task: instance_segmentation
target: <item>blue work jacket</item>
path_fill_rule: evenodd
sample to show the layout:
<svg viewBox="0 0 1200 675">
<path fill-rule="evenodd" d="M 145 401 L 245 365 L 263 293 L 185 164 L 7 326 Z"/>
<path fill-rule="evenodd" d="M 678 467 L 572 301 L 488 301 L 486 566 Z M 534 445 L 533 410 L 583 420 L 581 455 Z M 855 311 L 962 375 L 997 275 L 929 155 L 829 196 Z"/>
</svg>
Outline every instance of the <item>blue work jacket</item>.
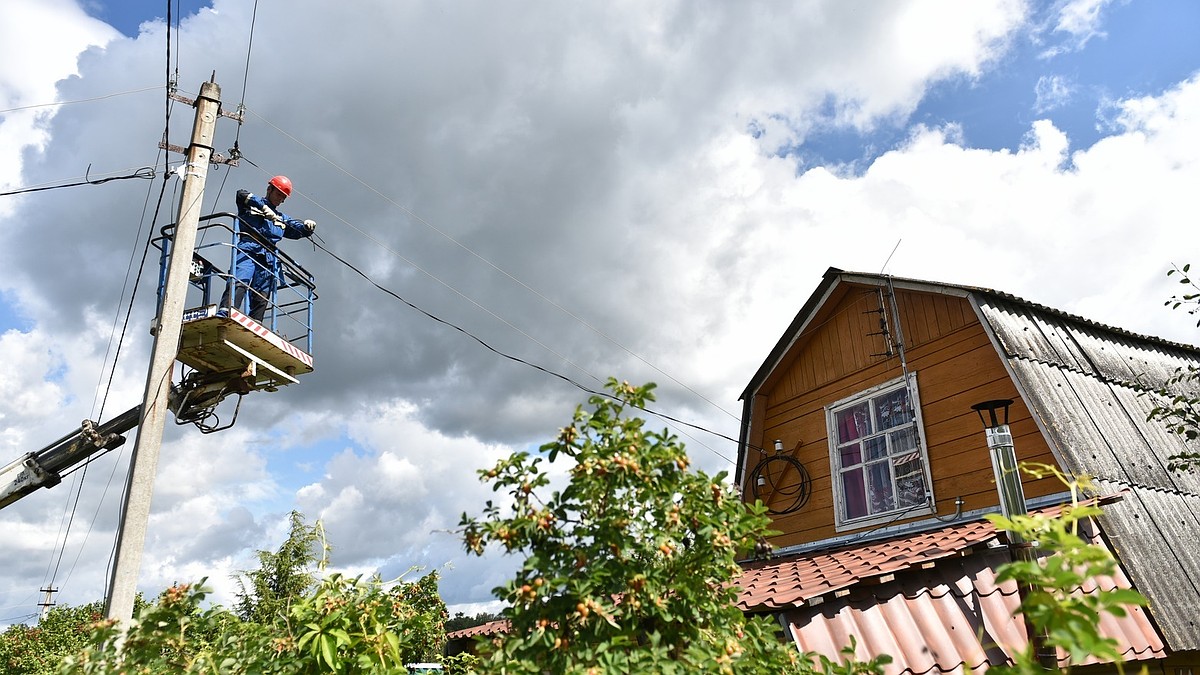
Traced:
<svg viewBox="0 0 1200 675">
<path fill-rule="evenodd" d="M 242 252 L 258 259 L 273 267 L 276 263 L 275 246 L 282 238 L 297 239 L 305 238 L 308 234 L 302 221 L 292 218 L 270 206 L 266 199 L 240 189 L 237 194 L 238 217 L 242 220 L 242 227 L 251 229 L 261 240 L 268 242 L 270 246 L 264 246 L 251 237 L 239 237 L 237 248 Z M 279 221 L 253 213 L 253 210 L 261 210 L 272 211 L 280 216 Z"/>
</svg>

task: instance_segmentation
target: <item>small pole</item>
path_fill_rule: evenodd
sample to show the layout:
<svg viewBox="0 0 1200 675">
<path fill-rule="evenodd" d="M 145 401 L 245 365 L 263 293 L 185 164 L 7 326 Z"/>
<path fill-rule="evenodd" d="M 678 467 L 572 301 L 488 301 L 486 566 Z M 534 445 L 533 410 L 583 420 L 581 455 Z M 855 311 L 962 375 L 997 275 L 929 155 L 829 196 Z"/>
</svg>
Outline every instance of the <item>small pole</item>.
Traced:
<svg viewBox="0 0 1200 675">
<path fill-rule="evenodd" d="M 1010 399 L 987 401 L 971 406 L 979 415 L 984 426 L 1002 513 L 1007 518 L 1028 513 L 1009 423 L 1009 406 L 1014 402 Z M 1056 650 L 1047 643 L 1048 633 L 1035 628 L 1023 613 L 1026 631 L 1040 665 L 1047 670 L 1058 670 L 1058 659 Z M 1018 534 L 1008 531 L 1008 547 L 1013 558 L 1025 562 L 1038 563 L 1038 552 L 1036 542 L 1027 542 Z M 1018 582 L 1018 593 L 1022 603 L 1033 589 L 1025 582 Z M 1002 409 L 1003 415 L 1002 422 L 998 414 Z"/>
<path fill-rule="evenodd" d="M 44 600 L 38 604 L 41 608 L 39 615 L 39 621 L 44 619 L 52 607 L 56 605 L 53 599 L 53 594 L 57 592 L 57 588 L 50 586 L 39 589 L 44 595 Z"/>
<path fill-rule="evenodd" d="M 144 395 L 140 428 L 132 457 L 119 529 L 116 556 L 112 570 L 105 610 L 106 617 L 127 626 L 132 617 L 138 578 L 145 542 L 154 482 L 168 409 L 171 373 L 177 356 L 186 294 L 208 168 L 214 145 L 215 124 L 220 108 L 220 87 L 214 82 L 204 82 L 196 102 L 196 114 L 187 159 L 185 178 L 164 291 L 155 324 L 154 342 Z"/>
</svg>

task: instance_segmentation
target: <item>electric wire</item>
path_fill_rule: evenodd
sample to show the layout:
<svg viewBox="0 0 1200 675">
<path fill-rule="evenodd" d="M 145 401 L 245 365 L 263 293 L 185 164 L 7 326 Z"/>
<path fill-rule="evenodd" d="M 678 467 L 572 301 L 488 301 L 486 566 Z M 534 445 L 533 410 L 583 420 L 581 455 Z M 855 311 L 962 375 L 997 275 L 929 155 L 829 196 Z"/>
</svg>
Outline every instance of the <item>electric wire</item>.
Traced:
<svg viewBox="0 0 1200 675">
<path fill-rule="evenodd" d="M 245 110 L 245 99 L 248 85 L 251 59 L 255 26 L 257 14 L 258 0 L 255 0 L 249 31 L 241 94 L 237 110 L 239 114 L 237 127 L 231 154 L 235 160 L 241 156 L 239 141 Z"/>
<path fill-rule="evenodd" d="M 153 179 L 156 174 L 152 167 L 144 167 L 130 174 L 115 176 L 99 179 L 91 179 L 87 177 L 90 172 L 90 163 L 84 181 L 61 184 L 32 187 L 27 187 L 1 192 L 0 196 L 6 196 L 44 191 L 88 185 L 100 185 L 111 181 L 133 179 Z"/>
<path fill-rule="evenodd" d="M 562 312 L 633 357 L 736 421 L 739 418 L 693 388 L 683 383 L 619 342 L 614 338 L 559 303 L 548 297 L 483 256 L 408 208 L 398 203 L 307 144 L 256 113 L 256 117 L 277 131 L 400 210 L 416 221 L 421 223 L 515 283 Z"/>
<path fill-rule="evenodd" d="M 140 93 L 162 88 L 159 84 L 154 86 L 108 94 L 89 98 L 28 105 L 15 107 L 6 109 L 0 109 L 0 114 L 40 108 L 66 105 L 97 101 L 131 94 Z"/>
<path fill-rule="evenodd" d="M 502 323 L 599 383 L 603 380 L 569 358 L 483 305 L 433 273 L 357 226 L 310 198 L 310 201 L 320 209 L 373 243 L 383 250 L 402 261 L 452 292 L 464 300 Z M 270 174 L 247 158 L 245 159 L 265 174 Z M 294 190 L 298 193 L 305 194 L 299 190 Z"/>
<path fill-rule="evenodd" d="M 467 336 L 490 351 L 505 359 L 524 365 L 549 375 L 575 387 L 584 392 L 595 396 L 599 396 L 623 403 L 623 400 L 609 393 L 588 387 L 567 376 L 498 349 L 469 331 L 420 307 L 391 290 L 381 285 L 360 269 L 325 246 L 314 242 L 315 246 L 360 276 L 373 286 L 420 313 Z M 653 409 L 634 405 L 637 409 L 665 420 L 727 440 L 737 444 L 738 440 L 722 433 L 678 418 Z M 716 455 L 727 462 L 732 463 L 730 459 L 717 451 L 709 448 Z"/>
<path fill-rule="evenodd" d="M 563 361 L 599 383 L 603 383 L 603 379 L 589 371 L 512 323 L 463 293 L 451 285 L 404 256 L 362 229 L 310 198 L 311 202 L 320 209 L 371 241 L 384 250 L 399 258 L 464 299 Z M 501 356 L 526 363 L 531 366 L 565 380 L 589 393 L 609 397 L 606 393 L 585 387 L 564 376 L 500 352 L 479 338 L 456 326 L 422 310 L 389 290 L 381 287 L 359 270 L 340 258 L 335 257 L 374 285 L 430 317 L 463 332 Z M 653 413 L 664 419 L 669 419 L 683 425 L 738 442 L 730 437 L 700 426 L 685 422 L 660 413 Z M 699 439 L 679 428 L 679 432 L 727 462 L 733 463 L 730 459 Z M 243 158 L 266 175 L 270 174 L 247 157 Z M 313 244 L 333 256 L 332 252 L 323 245 L 323 239 L 319 245 L 315 240 Z"/>
</svg>

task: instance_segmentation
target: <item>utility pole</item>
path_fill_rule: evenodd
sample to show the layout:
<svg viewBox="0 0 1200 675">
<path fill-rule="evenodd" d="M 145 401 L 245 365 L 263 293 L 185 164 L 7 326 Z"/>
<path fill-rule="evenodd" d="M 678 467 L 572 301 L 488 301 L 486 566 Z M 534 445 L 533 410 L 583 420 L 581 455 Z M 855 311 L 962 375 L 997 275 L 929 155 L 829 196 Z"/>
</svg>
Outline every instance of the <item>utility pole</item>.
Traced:
<svg viewBox="0 0 1200 675">
<path fill-rule="evenodd" d="M 44 599 L 39 605 L 41 608 L 39 616 L 39 622 L 46 617 L 52 607 L 56 605 L 53 599 L 53 594 L 58 592 L 58 588 L 51 586 L 47 586 L 40 589 L 43 594 L 44 592 Z"/>
<path fill-rule="evenodd" d="M 114 562 L 105 609 L 106 617 L 127 625 L 132 616 L 153 491 L 153 487 L 167 414 L 171 375 L 178 352 L 183 312 L 209 163 L 213 152 L 216 120 L 220 112 L 220 88 L 214 81 L 203 83 L 195 103 L 196 113 L 190 145 L 187 150 L 185 178 L 162 301 L 155 323 L 154 340 L 142 407 L 140 427 L 131 461 Z"/>
</svg>

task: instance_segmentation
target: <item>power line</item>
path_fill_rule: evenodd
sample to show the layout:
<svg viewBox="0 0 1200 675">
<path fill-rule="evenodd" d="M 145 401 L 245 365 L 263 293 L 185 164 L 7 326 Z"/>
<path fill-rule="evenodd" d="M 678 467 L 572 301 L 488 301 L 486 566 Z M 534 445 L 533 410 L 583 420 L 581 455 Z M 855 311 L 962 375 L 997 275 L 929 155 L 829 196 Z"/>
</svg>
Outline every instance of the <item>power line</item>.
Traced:
<svg viewBox="0 0 1200 675">
<path fill-rule="evenodd" d="M 154 233 L 153 225 L 157 221 L 171 173 L 164 171 L 162 184 L 141 258 L 133 285 L 120 334 L 116 339 L 116 348 L 106 384 L 98 383 L 96 397 L 100 400 L 96 418 L 102 419 L 121 353 L 150 243 Z M 76 481 L 77 489 L 67 520 L 66 528 L 54 562 L 49 586 L 53 585 L 64 557 L 71 529 L 79 504 L 90 464 L 98 457 L 90 457 L 81 466 L 82 471 Z M 167 0 L 166 61 L 166 87 L 163 140 L 169 141 L 170 118 L 173 102 L 169 94 L 174 88 L 171 71 L 171 0 Z M 85 545 L 93 530 L 105 498 L 112 484 L 118 465 L 114 464 L 92 518 L 84 535 L 78 551 L 66 575 L 69 580 L 79 560 Z M 95 184 L 123 178 L 135 177 L 151 179 L 157 175 L 156 168 L 146 167 L 129 176 L 116 177 L 98 181 L 86 180 L 87 184 Z M 152 188 L 147 189 L 135 241 L 141 240 Z M 133 262 L 136 258 L 136 247 L 131 253 L 121 294 L 122 298 L 129 286 Z M 108 349 L 112 348 L 120 306 L 119 302 L 105 357 L 107 363 Z M 163 151 L 159 149 L 154 166 L 158 166 L 161 161 L 165 168 L 167 164 Z M 178 66 L 178 50 L 176 56 L 176 74 Z M 96 402 L 94 397 L 93 408 L 95 412 Z"/>
<path fill-rule="evenodd" d="M 503 352 L 469 331 L 420 307 L 391 290 L 381 285 L 360 269 L 332 251 L 327 247 L 314 241 L 315 246 L 360 276 L 375 287 L 429 318 L 445 325 L 467 336 L 494 353 L 504 358 L 529 367 L 561 380 L 589 394 L 605 397 L 622 403 L 626 402 L 611 394 L 588 387 L 567 376 L 516 356 Z M 688 422 L 658 411 L 640 406 L 633 406 L 645 412 L 669 421 L 737 443 L 737 439 L 699 425 Z M 707 448 L 726 462 L 733 463 L 731 459 L 711 448 Z"/>
<path fill-rule="evenodd" d="M 149 91 L 162 88 L 159 85 L 154 86 L 114 93 L 88 98 L 48 103 L 34 104 L 6 109 L 0 109 L 0 114 L 40 108 L 73 104 L 98 101 L 121 96 Z"/>
<path fill-rule="evenodd" d="M 15 190 L 0 192 L 0 196 L 5 196 L 74 187 L 85 185 L 100 185 L 111 181 L 133 179 L 152 179 L 157 175 L 154 167 L 143 167 L 130 174 L 114 176 L 97 179 L 90 179 L 90 171 L 91 165 L 89 164 L 83 181 L 69 183 L 19 188 Z"/>
</svg>

